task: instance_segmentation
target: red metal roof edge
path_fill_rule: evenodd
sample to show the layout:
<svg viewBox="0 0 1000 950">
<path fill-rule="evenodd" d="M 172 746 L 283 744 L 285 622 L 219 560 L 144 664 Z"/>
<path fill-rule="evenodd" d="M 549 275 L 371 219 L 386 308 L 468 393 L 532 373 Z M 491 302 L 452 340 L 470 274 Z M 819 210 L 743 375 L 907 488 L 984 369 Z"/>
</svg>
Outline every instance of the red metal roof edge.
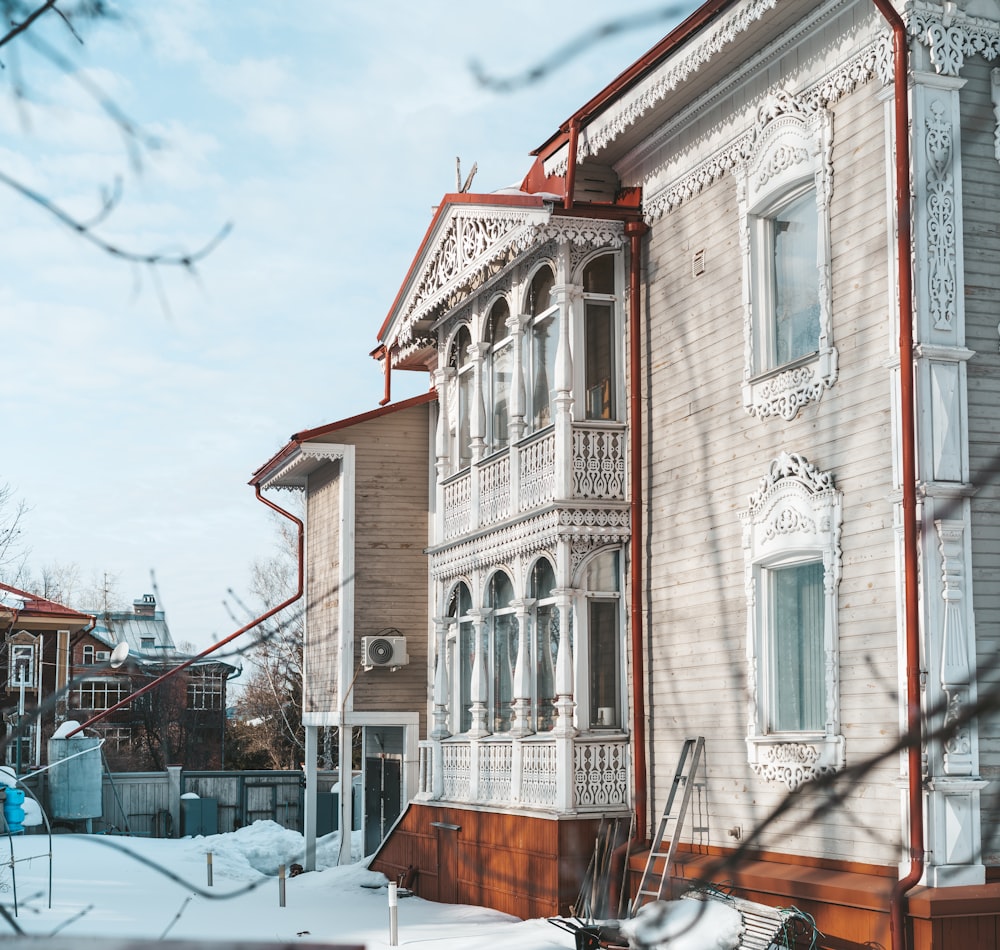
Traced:
<svg viewBox="0 0 1000 950">
<path fill-rule="evenodd" d="M 663 60 L 703 28 L 729 6 L 735 5 L 738 0 L 708 0 L 679 24 L 645 54 L 627 68 L 561 124 L 558 130 L 530 154 L 535 155 L 550 155 L 565 143 L 569 128 L 574 121 L 583 122 L 612 99 L 637 83 Z"/>
<path fill-rule="evenodd" d="M 519 207 L 542 207 L 546 200 L 540 196 L 529 194 L 487 194 L 449 193 L 444 195 L 434 214 L 401 285 L 379 330 L 377 336 L 381 343 L 385 343 L 383 336 L 388 327 L 393 315 L 403 296 L 410 279 L 440 219 L 450 206 L 457 204 L 477 204 Z"/>
<path fill-rule="evenodd" d="M 395 403 L 391 403 L 357 415 L 293 434 L 290 441 L 254 472 L 248 484 L 257 486 L 263 478 L 264 473 L 271 470 L 303 443 L 323 435 L 346 428 L 419 405 L 436 401 L 437 393 L 434 389 Z"/>
<path fill-rule="evenodd" d="M 0 588 L 13 594 L 25 600 L 25 606 L 19 613 L 23 615 L 32 613 L 50 615 L 54 614 L 63 616 L 76 618 L 88 622 L 93 619 L 92 615 L 81 612 L 45 598 L 19 589 L 4 583 L 0 583 Z"/>
</svg>

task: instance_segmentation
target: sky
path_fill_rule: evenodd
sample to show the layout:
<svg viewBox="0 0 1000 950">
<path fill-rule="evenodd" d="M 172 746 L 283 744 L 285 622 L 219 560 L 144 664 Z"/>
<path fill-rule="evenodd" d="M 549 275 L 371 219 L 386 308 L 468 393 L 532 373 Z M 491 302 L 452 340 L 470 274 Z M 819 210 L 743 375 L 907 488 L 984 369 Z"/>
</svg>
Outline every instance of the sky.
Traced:
<svg viewBox="0 0 1000 950">
<path fill-rule="evenodd" d="M 456 5 L 448 0 L 360 2 L 240 0 L 176 0 L 170 4 L 122 3 L 123 21 L 81 30 L 81 44 L 51 17 L 36 35 L 72 57 L 68 71 L 54 70 L 17 39 L 0 50 L 0 172 L 88 221 L 100 211 L 102 190 L 122 181 L 121 201 L 95 232 L 130 251 L 168 253 L 197 250 L 230 222 L 233 230 L 195 269 L 137 267 L 96 249 L 0 181 L 0 482 L 30 509 L 21 525 L 30 570 L 75 567 L 81 587 L 107 585 L 126 604 L 155 589 L 176 642 L 202 649 L 241 626 L 247 615 L 225 607 L 230 587 L 246 600 L 253 562 L 272 556 L 277 543 L 274 517 L 246 483 L 296 432 L 374 409 L 384 394 L 382 373 L 370 356 L 377 334 L 442 195 L 455 189 L 457 156 L 464 176 L 478 164 L 471 191 L 488 192 L 518 183 L 530 167 L 530 154 L 574 111 L 659 40 L 680 19 L 678 10 L 647 0 L 548 0 Z M 470 61 L 499 78 L 522 74 L 580 35 L 608 23 L 624 27 L 532 85 L 500 94 L 476 82 Z M 137 168 L 120 130 L 93 98 L 96 86 L 152 140 Z M 395 373 L 394 400 L 427 390 L 426 375 Z"/>
<path fill-rule="evenodd" d="M 524 920 L 486 908 L 430 902 L 413 895 L 397 896 L 395 945 L 391 942 L 388 882 L 384 875 L 367 869 L 363 862 L 337 867 L 338 832 L 318 840 L 316 870 L 288 877 L 290 864 L 302 861 L 304 836 L 270 821 L 259 821 L 230 833 L 173 839 L 56 833 L 51 840 L 43 833 L 12 836 L 10 844 L 15 864 L 0 871 L 4 885 L 0 900 L 23 933 L 43 940 L 47 948 L 56 932 L 71 948 L 77 939 L 101 937 L 106 950 L 125 950 L 116 940 L 227 941 L 226 948 L 253 946 L 264 940 L 282 946 L 358 945 L 377 950 L 392 946 L 441 950 L 562 950 L 575 947 L 573 934 L 543 919 Z M 653 950 L 730 950 L 737 946 L 741 922 L 738 912 L 716 901 L 703 905 L 684 899 L 644 907 L 666 912 L 655 926 L 637 916 L 631 925 Z M 286 867 L 284 906 L 278 876 L 281 863 Z M 11 924 L 0 919 L 0 937 L 11 937 Z M 208 853 L 212 855 L 212 886 L 208 886 Z M 18 914 L 12 917 L 16 895 Z"/>
</svg>

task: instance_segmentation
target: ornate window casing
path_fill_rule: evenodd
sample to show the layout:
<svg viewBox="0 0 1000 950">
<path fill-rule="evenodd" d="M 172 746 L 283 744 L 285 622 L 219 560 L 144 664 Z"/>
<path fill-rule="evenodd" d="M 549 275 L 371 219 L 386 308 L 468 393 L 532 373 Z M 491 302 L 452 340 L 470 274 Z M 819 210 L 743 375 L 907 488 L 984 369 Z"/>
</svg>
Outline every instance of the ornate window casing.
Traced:
<svg viewBox="0 0 1000 950">
<path fill-rule="evenodd" d="M 742 515 L 748 623 L 748 752 L 750 767 L 767 781 L 781 781 L 792 789 L 816 776 L 844 767 L 845 749 L 839 721 L 839 663 L 837 611 L 841 564 L 842 493 L 835 488 L 832 475 L 818 470 L 800 455 L 782 453 L 771 465 Z"/>
<path fill-rule="evenodd" d="M 753 144 L 737 175 L 740 213 L 741 248 L 744 260 L 744 318 L 745 364 L 742 399 L 747 412 L 762 419 L 777 415 L 791 421 L 802 407 L 818 399 L 837 379 L 837 352 L 833 344 L 830 231 L 830 200 L 832 192 L 832 116 L 828 110 L 809 106 L 789 97 L 779 97 L 761 109 Z"/>
<path fill-rule="evenodd" d="M 582 393 L 580 418 L 590 421 L 618 421 L 621 413 L 621 366 L 623 358 L 621 351 L 624 332 L 621 323 L 621 309 L 616 291 L 620 283 L 618 272 L 621 256 L 613 252 L 598 255 L 587 262 L 582 271 L 582 324 L 578 335 L 580 359 L 578 388 Z"/>
</svg>

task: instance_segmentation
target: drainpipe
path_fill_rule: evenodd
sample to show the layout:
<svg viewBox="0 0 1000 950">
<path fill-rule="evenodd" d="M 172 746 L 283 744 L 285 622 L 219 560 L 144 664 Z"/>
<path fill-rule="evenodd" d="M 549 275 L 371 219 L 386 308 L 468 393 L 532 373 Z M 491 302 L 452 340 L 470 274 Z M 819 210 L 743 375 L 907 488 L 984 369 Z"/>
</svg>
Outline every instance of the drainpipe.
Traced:
<svg viewBox="0 0 1000 950">
<path fill-rule="evenodd" d="M 297 590 L 292 596 L 208 648 L 154 679 L 124 699 L 102 711 L 66 734 L 68 739 L 114 712 L 127 705 L 140 696 L 152 690 L 166 680 L 222 647 L 292 604 L 302 596 L 304 587 L 304 527 L 301 520 L 263 496 L 259 484 L 255 484 L 255 491 L 257 499 L 279 514 L 294 522 L 298 529 L 297 558 Z"/>
<path fill-rule="evenodd" d="M 575 118 L 570 121 L 569 128 L 568 151 L 568 161 L 565 182 L 564 209 L 569 210 L 573 209 L 573 196 L 577 166 L 577 152 L 580 123 L 579 118 Z"/>
<path fill-rule="evenodd" d="M 629 276 L 629 443 L 630 513 L 631 530 L 629 551 L 630 565 L 630 591 L 629 612 L 633 719 L 632 724 L 632 751 L 635 812 L 635 825 L 632 837 L 615 850 L 611 859 L 611 883 L 610 900 L 612 913 L 617 913 L 627 877 L 628 855 L 647 843 L 647 777 L 642 615 L 643 553 L 642 484 L 641 347 L 640 264 L 642 238 L 649 229 L 642 220 L 626 222 L 625 229 L 629 242 L 630 255 Z"/>
<path fill-rule="evenodd" d="M 384 397 L 379 401 L 378 405 L 383 406 L 390 402 L 391 396 L 391 375 L 392 367 L 391 365 L 390 346 L 383 346 L 381 356 L 383 362 L 384 384 Z"/>
<path fill-rule="evenodd" d="M 910 138 L 908 100 L 908 39 L 905 23 L 889 0 L 873 1 L 892 29 L 894 60 L 894 107 L 897 249 L 899 301 L 899 360 L 901 465 L 904 560 L 904 597 L 906 688 L 906 734 L 907 742 L 910 870 L 894 887 L 890 900 L 891 943 L 894 950 L 906 950 L 905 909 L 906 894 L 920 881 L 924 868 L 924 846 L 921 745 L 922 731 L 920 685 L 920 663 L 916 489 L 915 411 L 914 405 L 912 272 L 910 186 Z"/>
</svg>

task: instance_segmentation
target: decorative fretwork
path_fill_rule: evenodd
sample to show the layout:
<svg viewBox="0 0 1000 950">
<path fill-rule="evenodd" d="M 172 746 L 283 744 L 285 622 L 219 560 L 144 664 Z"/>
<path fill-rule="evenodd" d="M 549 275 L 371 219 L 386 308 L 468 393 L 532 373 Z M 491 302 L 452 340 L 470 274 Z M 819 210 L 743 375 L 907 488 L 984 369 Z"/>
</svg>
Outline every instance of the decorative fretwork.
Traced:
<svg viewBox="0 0 1000 950">
<path fill-rule="evenodd" d="M 907 22 L 908 32 L 928 48 L 931 61 L 938 74 L 957 77 L 967 57 L 978 55 L 989 61 L 1000 58 L 1000 23 L 993 19 L 968 16 L 962 10 L 965 4 L 949 5 L 948 13 L 943 13 L 941 4 L 920 4 L 909 13 Z"/>
<path fill-rule="evenodd" d="M 614 430 L 573 428 L 573 498 L 624 499 L 626 495 L 626 463 L 627 439 L 624 429 Z"/>
<path fill-rule="evenodd" d="M 471 478 L 468 472 L 448 482 L 444 487 L 444 532 L 446 538 L 454 538 L 466 533 L 470 530 L 471 520 Z"/>
<path fill-rule="evenodd" d="M 511 510 L 510 455 L 505 453 L 483 464 L 480 473 L 480 514 L 481 524 L 485 526 L 497 523 L 509 517 Z"/>
<path fill-rule="evenodd" d="M 554 496 L 555 454 L 555 442 L 554 433 L 550 430 L 540 437 L 520 447 L 518 451 L 520 471 L 520 495 L 519 502 L 521 510 L 528 511 L 551 501 Z"/>
<path fill-rule="evenodd" d="M 763 746 L 758 751 L 757 760 L 750 763 L 753 771 L 769 782 L 781 782 L 793 791 L 805 782 L 814 780 L 817 776 L 834 772 L 841 768 L 843 763 L 825 761 L 824 749 L 821 743 L 795 742 L 782 742 Z"/>
<path fill-rule="evenodd" d="M 928 281 L 930 313 L 935 329 L 950 330 L 957 295 L 956 252 L 957 233 L 952 131 L 952 126 L 944 105 L 939 99 L 933 99 L 929 105 L 926 122 L 927 132 L 925 145 L 927 164 L 927 219 Z"/>
<path fill-rule="evenodd" d="M 486 802 L 507 802 L 511 800 L 512 779 L 513 745 L 509 740 L 501 742 L 483 742 L 479 748 L 479 797 Z"/>
<path fill-rule="evenodd" d="M 443 746 L 443 788 L 445 798 L 451 800 L 468 800 L 471 793 L 471 748 L 468 742 L 445 742 Z"/>
<path fill-rule="evenodd" d="M 604 809 L 628 806 L 628 745 L 625 739 L 613 740 L 577 742 L 574 748 L 575 782 L 575 804 L 579 809 L 598 808 Z"/>
<path fill-rule="evenodd" d="M 647 175 L 644 184 L 644 212 L 647 223 L 652 223 L 679 207 L 688 199 L 699 194 L 707 187 L 746 163 L 757 139 L 765 124 L 777 115 L 774 105 L 782 100 L 783 89 L 768 94 L 757 107 L 754 124 L 749 130 L 741 132 L 724 146 L 714 151 L 705 159 L 677 178 L 669 178 L 665 169 L 659 166 Z M 891 48 L 884 37 L 866 46 L 848 61 L 817 84 L 805 90 L 795 97 L 795 111 L 802 116 L 830 108 L 847 94 L 875 79 L 884 80 L 891 76 Z M 705 140 L 718 137 L 718 129 L 705 134 Z"/>
<path fill-rule="evenodd" d="M 522 769 L 520 802 L 527 805 L 552 806 L 556 800 L 556 746 L 554 742 L 525 742 L 521 744 L 522 760 Z"/>
</svg>

